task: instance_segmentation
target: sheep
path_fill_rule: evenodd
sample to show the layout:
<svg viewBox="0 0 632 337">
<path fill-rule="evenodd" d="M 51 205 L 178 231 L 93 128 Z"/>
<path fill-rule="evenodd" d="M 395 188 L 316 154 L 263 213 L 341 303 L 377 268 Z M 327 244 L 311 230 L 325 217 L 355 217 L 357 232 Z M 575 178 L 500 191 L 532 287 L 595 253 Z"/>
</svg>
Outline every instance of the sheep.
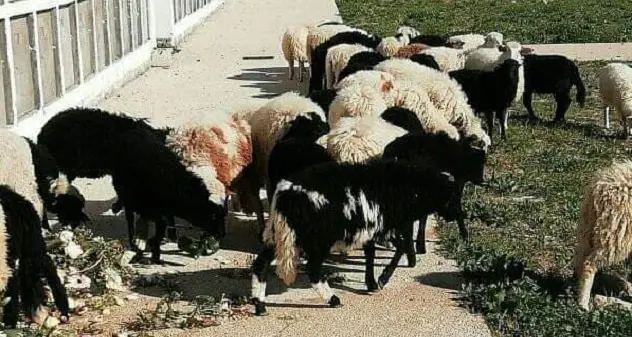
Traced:
<svg viewBox="0 0 632 337">
<path fill-rule="evenodd" d="M 532 95 L 534 92 L 540 94 L 548 93 L 554 94 L 557 105 L 554 122 L 558 122 L 563 121 L 567 110 L 571 103 L 570 92 L 573 85 L 577 88 L 576 99 L 581 108 L 585 104 L 586 90 L 580 75 L 577 65 L 572 61 L 561 55 L 537 55 L 533 54 L 524 56 L 524 84 L 523 103 L 531 118 L 537 119 L 538 117 L 533 110 L 532 105 Z"/>
<path fill-rule="evenodd" d="M 463 50 L 454 49 L 446 47 L 433 47 L 421 51 L 421 54 L 426 54 L 432 56 L 438 64 L 441 70 L 447 72 L 454 70 L 462 69 L 464 65 L 465 59 Z"/>
<path fill-rule="evenodd" d="M 393 274 L 408 244 L 403 242 L 411 237 L 413 221 L 436 211 L 450 221 L 463 218 L 460 196 L 454 185 L 454 176 L 433 168 L 382 161 L 373 161 L 362 164 L 325 163 L 308 168 L 278 183 L 272 202 L 270 217 L 264 232 L 265 247 L 257 257 L 252 266 L 252 302 L 255 306 L 255 315 L 265 314 L 266 272 L 274 258 L 277 262 L 276 274 L 288 285 L 294 283 L 297 273 L 299 248 L 307 257 L 307 273 L 313 288 L 330 307 L 341 306 L 341 300 L 332 292 L 322 271 L 322 265 L 329 252 L 364 247 L 367 264 L 365 275 L 368 290 L 375 291 L 384 286 Z M 392 260 L 379 277 L 379 283 L 375 281 L 373 266 L 375 254 L 371 241 L 378 237 L 393 237 L 397 250 Z"/>
<path fill-rule="evenodd" d="M 319 106 L 323 111 L 328 112 L 331 104 L 337 95 L 337 91 L 334 89 L 324 89 L 322 90 L 314 91 L 306 96 Z"/>
<path fill-rule="evenodd" d="M 387 108 L 387 104 L 383 97 L 382 93 L 376 89 L 369 86 L 354 85 L 343 88 L 338 91 L 336 97 L 332 102 L 328 114 L 328 121 L 330 126 L 334 125 L 343 117 L 349 117 L 375 115 L 379 115 Z"/>
<path fill-rule="evenodd" d="M 61 315 L 61 322 L 69 322 L 69 303 L 66 291 L 58 275 L 57 270 L 52 259 L 47 253 L 46 244 L 43 238 L 41 228 L 41 219 L 35 205 L 26 197 L 20 194 L 7 185 L 3 184 L 0 187 L 0 291 L 4 291 L 4 304 L 3 322 L 5 328 L 15 327 L 17 323 L 21 304 L 23 311 L 27 317 L 38 324 L 42 324 L 46 314 L 45 310 L 41 305 L 46 299 L 44 287 L 41 278 L 41 274 L 45 277 L 52 291 L 55 304 Z"/>
<path fill-rule="evenodd" d="M 333 125 L 326 139 L 326 145 L 327 151 L 336 161 L 341 162 L 362 163 L 374 158 L 380 158 L 386 145 L 398 137 L 407 134 L 405 130 L 389 123 L 382 119 L 378 116 L 346 117 L 342 117 L 337 123 Z"/>
<path fill-rule="evenodd" d="M 383 38 L 379 45 L 376 47 L 376 51 L 380 54 L 386 57 L 391 57 L 397 53 L 399 49 L 409 44 L 410 38 L 406 35 L 400 33 L 394 36 L 390 37 Z"/>
<path fill-rule="evenodd" d="M 402 34 L 408 36 L 409 40 L 420 35 L 421 34 L 418 30 L 413 27 L 404 25 L 402 25 L 397 28 L 396 33 L 397 34 Z"/>
<path fill-rule="evenodd" d="M 418 54 L 427 49 L 432 48 L 429 46 L 424 44 L 418 43 L 413 43 L 405 46 L 403 46 L 397 50 L 397 51 L 393 56 L 393 57 L 398 58 L 409 58 L 414 55 Z"/>
<path fill-rule="evenodd" d="M 356 31 L 367 34 L 365 31 L 355 28 L 350 27 L 343 24 L 328 24 L 326 25 L 320 25 L 316 27 L 312 26 L 308 26 L 307 46 L 306 50 L 308 59 L 311 62 L 313 52 L 317 46 L 323 43 L 333 36 L 340 32 L 351 31 Z"/>
<path fill-rule="evenodd" d="M 379 53 L 373 52 L 361 52 L 352 56 L 349 61 L 345 67 L 340 73 L 338 77 L 338 82 L 342 81 L 345 78 L 359 71 L 364 70 L 372 70 L 374 66 L 387 59 Z"/>
<path fill-rule="evenodd" d="M 347 64 L 350 58 L 355 54 L 372 50 L 360 44 L 341 44 L 330 48 L 327 52 L 325 67 L 326 83 L 326 89 L 332 89 L 334 84 L 338 81 L 339 74 Z"/>
<path fill-rule="evenodd" d="M 491 140 L 482 128 L 480 120 L 476 116 L 467 102 L 467 97 L 457 82 L 453 80 L 446 74 L 424 66 L 415 63 L 409 60 L 397 59 L 390 59 L 379 64 L 374 68 L 377 70 L 387 72 L 393 75 L 396 81 L 407 80 L 419 84 L 428 95 L 431 101 L 440 112 L 445 116 L 449 123 L 456 127 L 458 131 L 466 136 L 472 135 L 476 137 L 482 142 L 485 149 L 491 144 Z"/>
<path fill-rule="evenodd" d="M 502 45 L 504 41 L 504 37 L 502 33 L 496 32 L 489 32 L 485 37 L 485 42 L 483 46 L 481 47 L 486 48 L 496 48 Z"/>
<path fill-rule="evenodd" d="M 632 251 L 632 238 L 629 225 L 632 220 L 630 189 L 632 185 L 632 161 L 626 160 L 613 162 L 613 164 L 598 171 L 586 188 L 583 201 L 580 210 L 580 216 L 577 234 L 577 244 L 573 261 L 575 273 L 578 278 L 578 305 L 585 310 L 589 310 L 590 295 L 595 276 L 598 270 L 614 265 L 627 259 Z"/>
<path fill-rule="evenodd" d="M 486 36 L 478 34 L 462 34 L 458 35 L 451 36 L 447 39 L 447 43 L 455 47 L 455 48 L 463 50 L 466 54 L 469 51 L 476 49 L 485 44 L 486 40 Z"/>
<path fill-rule="evenodd" d="M 323 43 L 317 46 L 312 55 L 310 62 L 310 66 L 312 71 L 309 86 L 308 92 L 322 89 L 325 72 L 326 58 L 328 50 L 336 45 L 345 44 L 359 44 L 369 48 L 375 49 L 381 40 L 378 36 L 368 35 L 355 31 L 351 31 L 349 32 L 342 32 L 333 36 Z"/>
<path fill-rule="evenodd" d="M 410 134 L 423 134 L 426 132 L 423 127 L 420 120 L 414 112 L 408 109 L 393 106 L 385 110 L 381 113 L 380 118 L 392 124 L 405 130 Z"/>
<path fill-rule="evenodd" d="M 599 70 L 599 90 L 603 102 L 606 127 L 609 127 L 608 114 L 611 107 L 616 111 L 623 128 L 623 134 L 626 139 L 629 134 L 628 118 L 632 115 L 632 68 L 622 63 L 610 63 Z"/>
<path fill-rule="evenodd" d="M 438 35 L 426 34 L 428 35 L 421 35 L 422 34 L 410 38 L 410 44 L 418 43 L 421 44 L 427 45 L 431 47 L 436 47 L 445 46 L 448 38 L 448 36 Z"/>
<path fill-rule="evenodd" d="M 90 219 L 82 211 L 85 205 L 85 199 L 74 187 L 70 185 L 65 176 L 60 173 L 58 166 L 45 147 L 35 144 L 29 139 L 18 135 L 6 129 L 0 131 L 0 183 L 8 185 L 33 204 L 41 220 L 43 228 L 50 229 L 48 221 L 47 210 L 56 213 L 60 224 L 75 226 Z"/>
<path fill-rule="evenodd" d="M 441 71 L 441 69 L 439 65 L 436 61 L 433 56 L 426 54 L 417 54 L 410 57 L 409 58 L 410 60 L 418 64 L 423 65 L 436 70 Z"/>
<path fill-rule="evenodd" d="M 119 202 L 125 210 L 130 239 L 134 237 L 134 213 L 156 224 L 156 235 L 148 241 L 151 249 L 151 263 L 160 263 L 160 245 L 165 233 L 167 222 L 176 217 L 182 218 L 194 226 L 203 229 L 207 234 L 219 239 L 224 235 L 224 220 L 227 210 L 212 201 L 212 195 L 200 177 L 185 167 L 178 156 L 166 146 L 165 141 L 152 130 L 137 128 L 120 134 L 116 141 L 112 143 L 112 150 L 119 153 L 112 165 L 112 185 L 119 198 Z M 136 259 L 142 259 L 142 251 L 135 247 L 137 252 Z"/>
<path fill-rule="evenodd" d="M 500 123 L 501 138 L 506 139 L 507 119 L 508 115 L 507 110 L 514 100 L 518 90 L 519 80 L 519 71 L 520 65 L 517 60 L 507 59 L 492 72 L 464 69 L 448 73 L 453 78 L 462 86 L 468 98 L 468 102 L 477 113 L 485 113 L 488 128 L 487 132 L 491 139 L 493 135 L 494 112 Z"/>
<path fill-rule="evenodd" d="M 259 190 L 262 185 L 268 185 L 267 178 L 268 158 L 275 144 L 289 128 L 289 123 L 299 115 L 308 116 L 308 112 L 315 112 L 323 121 L 327 120 L 326 115 L 320 107 L 309 99 L 301 96 L 295 92 L 288 92 L 271 100 L 249 116 L 248 122 L 251 127 L 251 133 L 253 148 L 253 164 L 243 174 L 244 183 L 234 189 L 238 193 L 240 201 L 247 200 L 257 215 L 260 231 L 264 229 L 263 207 L 259 197 Z"/>
<path fill-rule="evenodd" d="M 335 85 L 335 89 L 340 90 L 347 87 L 355 86 L 370 87 L 382 92 L 389 92 L 395 85 L 395 78 L 392 74 L 383 71 L 369 70 L 361 70 L 345 78 Z"/>
<path fill-rule="evenodd" d="M 270 184 L 268 187 L 268 193 L 274 196 L 274 190 L 281 179 L 285 179 L 293 174 L 311 166 L 322 163 L 334 161 L 334 159 L 329 155 L 324 147 L 316 144 L 316 140 L 329 132 L 330 128 L 326 122 L 321 120 L 315 113 L 309 113 L 310 118 L 299 116 L 291 122 L 288 130 L 284 135 L 275 145 L 270 155 L 268 170 Z"/>
<path fill-rule="evenodd" d="M 307 38 L 309 31 L 308 26 L 298 26 L 292 26 L 285 29 L 282 39 L 282 49 L 284 57 L 288 63 L 288 77 L 291 81 L 294 76 L 294 61 L 298 61 L 299 71 L 298 79 L 301 83 L 303 80 L 303 74 L 305 71 L 305 62 L 310 62 L 307 53 Z"/>
</svg>

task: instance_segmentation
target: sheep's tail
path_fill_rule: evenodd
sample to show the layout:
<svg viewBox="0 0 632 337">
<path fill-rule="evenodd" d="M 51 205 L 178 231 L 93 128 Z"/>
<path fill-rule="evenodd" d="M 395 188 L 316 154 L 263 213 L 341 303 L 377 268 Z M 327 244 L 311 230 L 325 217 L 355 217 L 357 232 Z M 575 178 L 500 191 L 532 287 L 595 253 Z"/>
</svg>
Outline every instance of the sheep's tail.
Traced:
<svg viewBox="0 0 632 337">
<path fill-rule="evenodd" d="M 295 280 L 297 275 L 298 261 L 298 251 L 296 247 L 296 236 L 295 232 L 289 225 L 286 218 L 276 208 L 278 193 L 275 193 L 273 199 L 271 207 L 270 216 L 264 232 L 264 244 L 275 245 L 275 256 L 277 263 L 276 272 L 280 279 L 287 285 L 292 284 Z"/>
<path fill-rule="evenodd" d="M 585 100 L 586 96 L 586 89 L 584 84 L 580 76 L 579 72 L 578 67 L 575 66 L 572 80 L 577 89 L 576 100 L 580 106 L 580 107 L 584 107 Z"/>
</svg>

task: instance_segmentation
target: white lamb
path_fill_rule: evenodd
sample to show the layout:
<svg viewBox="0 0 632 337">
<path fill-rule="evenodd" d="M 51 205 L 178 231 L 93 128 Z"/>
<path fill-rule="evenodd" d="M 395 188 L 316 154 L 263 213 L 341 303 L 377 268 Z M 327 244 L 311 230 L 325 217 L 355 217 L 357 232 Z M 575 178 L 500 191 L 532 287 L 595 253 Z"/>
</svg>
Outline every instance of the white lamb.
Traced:
<svg viewBox="0 0 632 337">
<path fill-rule="evenodd" d="M 310 61 L 307 54 L 307 38 L 309 31 L 308 26 L 293 26 L 286 28 L 282 38 L 282 50 L 285 58 L 288 63 L 288 76 L 291 81 L 294 76 L 294 60 L 298 61 L 299 69 L 299 81 L 303 82 L 303 74 L 305 72 L 305 63 Z"/>
<path fill-rule="evenodd" d="M 462 90 L 460 85 L 452 79 L 447 74 L 428 67 L 423 66 L 409 60 L 403 59 L 390 59 L 382 62 L 375 67 L 376 70 L 388 72 L 395 76 L 396 86 L 399 81 L 406 80 L 417 83 L 425 90 L 438 111 L 442 112 L 448 121 L 466 136 L 473 135 L 484 143 L 484 149 L 492 144 L 489 137 L 482 127 L 480 118 L 476 117 L 471 107 L 467 102 L 467 96 Z"/>
<path fill-rule="evenodd" d="M 379 116 L 383 111 L 387 109 L 387 105 L 381 92 L 372 87 L 366 86 L 355 85 L 349 86 L 339 90 L 335 98 L 331 103 L 328 114 L 328 124 L 332 127 L 338 122 L 341 117 L 351 117 L 366 116 L 370 115 Z"/>
<path fill-rule="evenodd" d="M 343 79 L 333 87 L 337 90 L 342 89 L 346 87 L 358 85 L 371 87 L 383 92 L 391 90 L 394 86 L 394 81 L 395 79 L 393 75 L 387 72 L 372 70 L 361 70 Z"/>
<path fill-rule="evenodd" d="M 604 107 L 604 115 L 606 126 L 609 126 L 608 115 L 611 107 L 615 110 L 623 128 L 624 135 L 627 139 L 629 132 L 628 118 L 632 115 L 632 68 L 622 63 L 611 63 L 600 69 L 599 76 L 599 88 Z"/>
<path fill-rule="evenodd" d="M 332 89 L 337 80 L 340 73 L 348 63 L 349 60 L 353 55 L 363 51 L 370 51 L 372 49 L 360 44 L 340 44 L 328 49 L 327 53 L 325 66 L 327 89 Z"/>
<path fill-rule="evenodd" d="M 439 66 L 442 71 L 447 72 L 462 69 L 464 65 L 465 61 L 465 50 L 457 49 L 446 47 L 432 47 L 422 51 L 421 54 L 427 54 L 433 56 L 433 57 Z"/>
<path fill-rule="evenodd" d="M 326 147 L 327 151 L 333 158 L 339 162 L 344 162 L 361 163 L 373 158 L 376 158 L 381 156 L 386 146 L 395 139 L 408 133 L 403 129 L 388 123 L 378 116 L 363 116 L 361 117 L 344 117 L 339 120 L 331 130 L 326 138 L 327 145 Z"/>
<path fill-rule="evenodd" d="M 485 38 L 485 42 L 483 46 L 483 48 L 496 48 L 502 45 L 504 41 L 504 37 L 502 33 L 496 32 L 489 32 Z"/>
<path fill-rule="evenodd" d="M 409 44 L 411 39 L 407 35 L 403 34 L 397 34 L 396 36 L 392 36 L 383 38 L 379 45 L 376 47 L 376 51 L 382 55 L 386 57 L 391 57 L 395 55 L 400 48 Z"/>
</svg>

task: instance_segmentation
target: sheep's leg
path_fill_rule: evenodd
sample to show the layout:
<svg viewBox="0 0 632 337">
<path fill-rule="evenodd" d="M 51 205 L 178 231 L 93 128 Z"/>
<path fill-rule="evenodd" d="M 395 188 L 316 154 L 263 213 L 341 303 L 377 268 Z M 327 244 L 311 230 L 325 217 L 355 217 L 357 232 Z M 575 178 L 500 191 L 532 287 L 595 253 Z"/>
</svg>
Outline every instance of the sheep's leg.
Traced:
<svg viewBox="0 0 632 337">
<path fill-rule="evenodd" d="M 320 256 L 314 256 L 314 254 L 310 254 L 308 259 L 307 266 L 307 274 L 313 289 L 318 293 L 321 298 L 325 300 L 327 304 L 332 307 L 337 307 L 341 306 L 341 302 L 339 298 L 334 294 L 322 272 L 322 266 L 324 262 L 324 257 Z"/>
<path fill-rule="evenodd" d="M 606 105 L 605 104 L 603 111 L 604 109 L 604 127 L 607 129 L 611 128 L 610 127 L 610 107 Z"/>
<path fill-rule="evenodd" d="M 508 126 L 508 113 L 506 109 L 504 110 L 500 110 L 496 112 L 496 115 L 499 121 L 500 127 L 500 134 L 502 139 L 505 140 L 507 139 L 506 132 L 506 130 Z"/>
<path fill-rule="evenodd" d="M 43 303 L 46 298 L 42 281 L 39 274 L 40 270 L 33 259 L 29 257 L 20 259 L 18 270 L 18 273 L 20 281 L 20 294 L 22 310 L 31 321 L 41 325 L 45 317 L 45 310 L 41 304 Z"/>
<path fill-rule="evenodd" d="M 299 69 L 299 82 L 303 82 L 304 78 L 304 73 L 306 73 L 305 65 L 303 61 L 298 61 Z"/>
<path fill-rule="evenodd" d="M 624 139 L 628 139 L 629 135 L 629 130 L 628 121 L 626 117 L 623 117 L 622 120 L 623 129 L 623 133 Z"/>
<path fill-rule="evenodd" d="M 42 222 L 42 228 L 43 228 L 50 231 L 51 229 L 47 214 L 47 211 L 45 207 L 43 211 Z"/>
<path fill-rule="evenodd" d="M 167 221 L 168 225 L 167 234 L 167 238 L 172 241 L 176 242 L 178 238 L 177 237 L 177 230 L 175 227 L 175 220 L 173 216 L 166 216 L 165 219 Z"/>
<path fill-rule="evenodd" d="M 375 255 L 375 243 L 372 239 L 363 246 L 366 264 L 365 273 L 365 283 L 367 287 L 367 291 L 371 292 L 375 291 L 379 289 L 378 285 L 375 279 L 374 269 Z"/>
<path fill-rule="evenodd" d="M 540 119 L 534 111 L 532 105 L 532 99 L 533 93 L 530 91 L 525 91 L 523 94 L 523 104 L 525 107 L 531 119 Z"/>
<path fill-rule="evenodd" d="M 378 286 L 382 289 L 388 283 L 399 263 L 405 251 L 405 246 L 402 241 L 398 239 L 399 240 L 394 240 L 395 245 L 396 249 L 395 253 L 391 261 L 388 266 L 384 268 L 378 280 Z M 406 233 L 406 235 L 410 237 L 412 233 Z"/>
<path fill-rule="evenodd" d="M 267 272 L 274 258 L 274 246 L 266 246 L 262 252 L 257 257 L 253 263 L 252 268 L 252 288 L 251 301 L 255 308 L 255 315 L 263 315 L 267 314 L 265 306 Z"/>
<path fill-rule="evenodd" d="M 57 273 L 53 260 L 48 254 L 44 253 L 41 261 L 43 273 L 52 291 L 55 304 L 57 308 L 61 313 L 60 320 L 65 323 L 69 321 L 69 303 L 67 293 L 65 288 Z"/>
<path fill-rule="evenodd" d="M 487 125 L 487 132 L 491 141 L 492 137 L 493 138 L 494 118 L 494 112 L 492 111 L 486 111 L 485 114 Z"/>
<path fill-rule="evenodd" d="M 135 236 L 135 219 L 134 212 L 129 209 L 130 208 L 124 207 L 125 211 L 125 218 L 127 223 L 128 229 L 128 239 L 130 246 L 136 253 L 142 257 L 142 251 L 136 243 Z"/>
<path fill-rule="evenodd" d="M 558 93 L 555 95 L 555 99 L 557 104 L 556 112 L 555 113 L 554 122 L 560 122 L 564 120 L 565 114 L 568 109 L 569 108 L 571 103 L 571 99 L 568 92 L 565 93 Z"/>
<path fill-rule="evenodd" d="M 427 215 L 424 217 L 419 219 L 419 226 L 417 234 L 416 245 L 415 247 L 417 254 L 425 254 L 426 252 L 425 241 L 425 229 L 427 224 L 427 220 L 428 216 Z"/>
<path fill-rule="evenodd" d="M 416 256 L 414 246 L 413 234 L 412 229 L 409 234 L 410 235 L 406 235 L 402 238 L 404 246 L 406 247 L 407 260 L 409 269 L 410 268 L 414 268 L 416 265 Z"/>
<path fill-rule="evenodd" d="M 20 305 L 19 301 L 20 291 L 20 284 L 18 272 L 15 268 L 15 259 L 8 258 L 9 266 L 13 271 L 7 282 L 6 289 L 2 303 L 4 307 L 3 322 L 6 328 L 15 327 L 18 321 Z"/>
<path fill-rule="evenodd" d="M 588 311 L 589 307 L 590 296 L 595 277 L 597 270 L 595 266 L 586 259 L 583 263 L 580 264 L 577 277 L 578 276 L 579 280 L 578 285 L 578 303 L 581 308 Z"/>
<path fill-rule="evenodd" d="M 292 80 L 294 76 L 294 60 L 292 59 L 290 60 L 288 60 L 288 76 L 289 80 Z"/>
<path fill-rule="evenodd" d="M 167 224 L 162 217 L 158 217 L 155 219 L 156 231 L 155 236 L 150 239 L 149 243 L 151 250 L 151 262 L 157 264 L 162 264 L 160 257 L 161 254 L 160 247 L 165 235 Z"/>
</svg>

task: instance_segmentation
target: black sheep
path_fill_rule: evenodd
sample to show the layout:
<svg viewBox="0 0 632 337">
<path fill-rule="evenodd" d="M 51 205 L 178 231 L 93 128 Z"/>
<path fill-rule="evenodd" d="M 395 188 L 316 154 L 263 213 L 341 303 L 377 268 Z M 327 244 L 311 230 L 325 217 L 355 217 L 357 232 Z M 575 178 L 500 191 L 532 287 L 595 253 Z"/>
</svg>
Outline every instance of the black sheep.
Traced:
<svg viewBox="0 0 632 337">
<path fill-rule="evenodd" d="M 383 112 L 379 117 L 394 125 L 402 128 L 408 132 L 408 134 L 424 134 L 426 133 L 420 121 L 418 116 L 412 111 L 404 108 L 398 107 L 390 107 Z"/>
<path fill-rule="evenodd" d="M 308 94 L 307 97 L 321 107 L 327 116 L 328 116 L 329 107 L 337 95 L 337 91 L 333 89 L 324 89 L 320 90 L 314 91 Z"/>
<path fill-rule="evenodd" d="M 532 107 L 532 97 L 534 92 L 540 94 L 553 94 L 557 103 L 557 107 L 555 113 L 554 122 L 559 122 L 564 120 L 565 114 L 569 107 L 571 102 L 570 93 L 571 88 L 575 85 L 577 90 L 576 99 L 581 108 L 585 105 L 586 89 L 580 76 L 578 67 L 574 62 L 563 56 L 559 55 L 541 55 L 529 54 L 524 56 L 524 68 L 525 86 L 523 96 L 523 103 L 531 118 L 538 118 Z"/>
<path fill-rule="evenodd" d="M 431 68 L 436 70 L 441 71 L 440 67 L 433 56 L 432 55 L 424 54 L 414 54 L 416 55 L 412 55 L 409 59 L 414 62 Z"/>
<path fill-rule="evenodd" d="M 506 140 L 507 116 L 507 110 L 515 98 L 518 87 L 520 63 L 513 59 L 507 59 L 490 72 L 478 70 L 466 69 L 462 69 L 449 72 L 449 76 L 456 80 L 462 87 L 468 98 L 468 102 L 476 113 L 485 113 L 488 128 L 487 132 L 491 140 L 493 135 L 494 113 L 500 124 L 502 138 Z"/>
<path fill-rule="evenodd" d="M 364 51 L 355 54 L 350 58 L 346 65 L 341 72 L 338 77 L 338 82 L 339 82 L 346 77 L 356 72 L 363 70 L 373 70 L 374 66 L 375 66 L 388 58 L 376 52 L 368 51 Z"/>
<path fill-rule="evenodd" d="M 342 44 L 358 44 L 375 49 L 381 40 L 378 36 L 370 36 L 358 31 L 344 31 L 336 34 L 316 47 L 311 55 L 310 65 L 311 71 L 308 93 L 323 89 L 323 85 L 325 73 L 325 66 L 327 53 L 329 48 Z"/>
<path fill-rule="evenodd" d="M 47 254 L 46 245 L 41 232 L 41 221 L 33 204 L 20 195 L 16 193 L 7 185 L 0 185 L 0 290 L 6 289 L 4 295 L 5 299 L 3 321 L 5 327 L 14 327 L 18 319 L 20 308 L 20 304 L 25 315 L 33 320 L 38 319 L 42 304 L 47 300 L 41 278 L 43 275 L 51 288 L 56 306 L 61 313 L 61 320 L 66 323 L 69 318 L 69 307 L 67 293 L 58 275 L 57 270 L 51 257 Z"/>
</svg>

